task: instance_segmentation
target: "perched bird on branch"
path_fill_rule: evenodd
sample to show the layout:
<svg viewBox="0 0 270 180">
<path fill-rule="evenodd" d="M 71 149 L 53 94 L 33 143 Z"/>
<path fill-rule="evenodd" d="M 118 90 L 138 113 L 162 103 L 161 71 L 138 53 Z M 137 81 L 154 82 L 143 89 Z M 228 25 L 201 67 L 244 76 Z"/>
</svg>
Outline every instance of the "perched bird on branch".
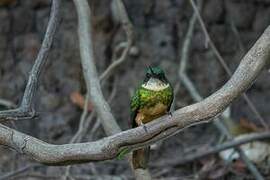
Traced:
<svg viewBox="0 0 270 180">
<path fill-rule="evenodd" d="M 170 108 L 173 101 L 173 89 L 171 85 L 167 79 L 164 72 L 161 68 L 157 67 L 149 67 L 146 72 L 145 78 L 143 82 L 136 91 L 134 95 L 131 100 L 131 113 L 132 127 L 134 128 L 140 126 L 144 126 L 144 124 L 149 122 L 170 112 Z M 149 156 L 150 147 L 146 147 L 144 148 L 133 151 L 132 158 L 133 165 L 135 169 L 141 168 L 146 170 L 147 166 L 147 163 Z"/>
</svg>

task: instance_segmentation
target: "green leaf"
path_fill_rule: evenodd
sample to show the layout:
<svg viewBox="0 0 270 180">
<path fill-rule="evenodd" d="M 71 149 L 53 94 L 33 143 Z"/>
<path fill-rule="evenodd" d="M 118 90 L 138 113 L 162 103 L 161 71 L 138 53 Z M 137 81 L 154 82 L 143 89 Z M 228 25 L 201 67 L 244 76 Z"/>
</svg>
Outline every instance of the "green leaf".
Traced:
<svg viewBox="0 0 270 180">
<path fill-rule="evenodd" d="M 125 147 L 127 148 L 123 148 L 122 151 L 121 149 L 117 156 L 117 160 L 123 160 L 126 154 L 128 154 L 130 152 L 129 148 Z"/>
</svg>

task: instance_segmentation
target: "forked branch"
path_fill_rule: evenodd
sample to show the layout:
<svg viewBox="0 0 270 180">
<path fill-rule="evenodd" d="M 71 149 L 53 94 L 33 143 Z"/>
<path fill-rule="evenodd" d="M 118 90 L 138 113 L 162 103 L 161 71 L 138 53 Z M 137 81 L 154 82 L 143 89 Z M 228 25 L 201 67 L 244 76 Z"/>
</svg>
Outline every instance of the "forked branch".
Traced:
<svg viewBox="0 0 270 180">
<path fill-rule="evenodd" d="M 35 111 L 32 106 L 34 98 L 36 94 L 36 90 L 37 90 L 41 72 L 43 70 L 47 60 L 51 46 L 52 46 L 53 40 L 56 33 L 56 30 L 59 24 L 60 14 L 60 6 L 61 0 L 53 0 L 52 3 L 50 18 L 48 24 L 47 28 L 42 45 L 40 49 L 37 57 L 29 75 L 29 77 L 24 93 L 22 101 L 19 107 L 15 109 L 4 111 L 0 111 L 0 122 L 2 122 L 10 120 L 16 120 L 28 118 L 31 118 L 35 116 Z"/>
</svg>

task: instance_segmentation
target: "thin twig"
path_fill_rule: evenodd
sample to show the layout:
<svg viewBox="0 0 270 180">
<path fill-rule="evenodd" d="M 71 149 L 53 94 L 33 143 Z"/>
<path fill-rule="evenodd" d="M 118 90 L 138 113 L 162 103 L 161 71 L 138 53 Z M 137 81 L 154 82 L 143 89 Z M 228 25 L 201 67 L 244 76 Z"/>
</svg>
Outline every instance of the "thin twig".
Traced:
<svg viewBox="0 0 270 180">
<path fill-rule="evenodd" d="M 77 174 L 79 175 L 74 175 L 74 179 L 79 180 L 98 180 L 100 179 L 109 180 L 120 179 L 118 180 L 127 179 L 133 179 L 129 176 L 123 175 L 119 176 L 109 175 L 97 175 L 81 174 Z M 39 173 L 31 173 L 27 174 L 16 177 L 16 179 L 27 179 L 29 178 L 34 179 L 38 179 L 38 180 L 42 179 L 57 180 L 61 179 L 61 176 L 55 175 L 46 175 Z M 15 179 L 14 177 L 13 179 Z"/>
<path fill-rule="evenodd" d="M 198 92 L 191 81 L 186 75 L 187 74 L 182 74 L 182 75 L 180 78 L 183 84 L 187 89 L 190 93 L 192 97 L 195 101 L 201 101 L 202 99 Z M 235 150 L 239 153 L 241 158 L 255 177 L 258 177 L 255 179 L 262 179 L 259 177 L 262 177 L 257 169 L 250 160 L 246 156 L 241 148 L 236 147 Z M 214 124 L 219 130 L 222 134 L 226 135 L 228 139 L 232 140 L 233 138 L 233 137 L 228 130 L 224 124 L 222 123 L 220 118 L 218 116 L 214 122 Z M 222 120 L 226 118 L 223 112 L 221 115 Z"/>
<path fill-rule="evenodd" d="M 35 115 L 35 111 L 32 106 L 35 97 L 39 79 L 40 79 L 40 75 L 46 63 L 49 53 L 51 47 L 56 33 L 56 30 L 59 24 L 60 14 L 60 6 L 61 0 L 53 0 L 52 3 L 50 18 L 48 24 L 47 28 L 42 45 L 40 49 L 37 57 L 30 73 L 28 81 L 24 93 L 21 104 L 19 108 L 5 111 L 0 111 L 0 122 L 2 122 L 10 120 L 15 120 L 33 118 Z"/>
<path fill-rule="evenodd" d="M 85 99 L 84 107 L 83 112 L 80 118 L 79 127 L 77 131 L 70 141 L 70 143 L 80 142 L 81 136 L 82 136 L 82 132 L 84 131 L 87 118 L 88 112 L 89 96 L 87 92 Z"/>
<path fill-rule="evenodd" d="M 182 46 L 181 55 L 181 60 L 179 70 L 178 72 L 180 76 L 183 72 L 184 74 L 187 68 L 187 61 L 189 53 L 191 40 L 193 36 L 194 32 L 195 24 L 197 20 L 197 17 L 195 13 L 194 12 L 189 22 L 189 24 L 187 32 Z M 198 3 L 198 9 L 200 9 L 202 5 L 202 0 L 199 0 Z"/>
<path fill-rule="evenodd" d="M 0 180 L 7 180 L 13 178 L 13 177 L 23 173 L 29 170 L 34 168 L 35 167 L 41 166 L 43 165 L 34 164 L 30 164 L 32 165 L 28 165 L 20 168 L 14 171 L 8 173 L 4 175 L 0 176 Z"/>
<path fill-rule="evenodd" d="M 83 125 L 85 125 L 88 113 L 89 96 L 87 92 L 85 98 L 83 112 L 80 118 L 79 127 L 77 131 L 74 136 L 73 136 L 69 142 L 70 143 L 72 143 L 79 142 L 82 136 L 82 132 L 85 131 L 85 126 Z M 65 168 L 65 172 L 63 176 L 62 175 L 61 179 L 66 180 L 70 177 L 70 171 L 71 167 L 70 165 Z"/>
<path fill-rule="evenodd" d="M 94 110 L 87 118 L 88 110 L 89 99 L 88 92 L 86 95 L 84 107 L 83 112 L 80 119 L 79 126 L 78 130 L 77 131 L 70 141 L 69 143 L 81 142 L 82 139 L 85 135 L 89 127 L 90 123 L 93 119 L 95 115 L 95 114 Z M 116 83 L 114 83 L 113 89 L 108 99 L 108 103 L 110 103 L 112 101 L 116 94 Z M 70 178 L 70 172 L 71 166 L 67 166 L 65 170 L 65 173 L 62 179 L 67 179 L 69 176 Z M 94 132 L 99 126 L 97 127 L 94 125 L 92 129 L 93 129 Z M 97 119 L 95 124 L 100 121 Z M 90 133 L 91 136 L 94 133 Z"/>
<path fill-rule="evenodd" d="M 209 147 L 208 149 L 204 150 L 197 150 L 197 152 L 184 155 L 181 157 L 184 157 L 185 158 L 177 159 L 176 158 L 164 161 L 158 164 L 151 164 L 154 166 L 174 166 L 187 163 L 206 156 L 221 152 L 222 151 L 239 146 L 240 145 L 248 143 L 255 141 L 261 140 L 268 139 L 270 138 L 270 132 L 265 132 L 261 133 L 257 133 L 249 134 L 246 136 L 240 139 L 235 139 L 213 147 Z"/>
<path fill-rule="evenodd" d="M 234 34 L 236 38 L 237 42 L 238 43 L 241 54 L 243 54 L 247 51 L 246 50 L 242 42 L 239 32 L 236 27 L 234 22 L 232 18 L 230 21 L 230 24 L 232 31 Z"/>
<path fill-rule="evenodd" d="M 92 40 L 91 21 L 91 11 L 87 1 L 85 0 L 74 0 L 75 6 L 77 10 L 78 18 L 78 32 L 79 36 L 80 50 L 83 72 L 85 78 L 86 84 L 88 90 L 89 96 L 97 114 L 100 119 L 104 129 L 107 135 L 111 135 L 121 131 L 121 130 L 111 112 L 111 110 L 102 93 L 100 84 L 99 79 L 94 61 L 94 56 Z"/>
<path fill-rule="evenodd" d="M 190 24 L 187 35 L 185 39 L 181 53 L 181 61 L 178 74 L 179 74 L 180 79 L 183 84 L 187 89 L 195 101 L 200 101 L 203 99 L 200 95 L 191 81 L 186 74 L 186 65 L 188 60 L 189 54 L 189 49 L 190 43 L 192 36 L 192 32 L 194 28 L 193 26 L 195 25 L 194 15 L 199 14 L 199 11 L 196 6 L 196 10 L 194 13 L 190 21 Z M 262 177 L 257 169 L 247 157 L 240 148 L 236 148 L 241 157 L 248 167 L 249 169 L 256 178 L 259 179 Z M 221 122 L 222 121 L 214 121 L 214 123 L 218 129 L 230 139 L 234 138 L 233 137 L 227 129 Z M 225 116 L 222 112 L 221 117 L 225 118 Z"/>
<path fill-rule="evenodd" d="M 17 106 L 12 102 L 4 99 L 0 99 L 0 105 L 3 106 L 7 107 L 8 108 L 14 108 Z"/>
<path fill-rule="evenodd" d="M 227 74 L 230 76 L 232 76 L 232 72 L 229 68 L 225 61 L 217 49 L 210 36 L 205 26 L 205 24 L 201 16 L 197 7 L 194 2 L 194 0 L 190 0 L 191 6 L 192 4 L 193 9 L 196 14 L 203 31 L 204 34 L 206 38 L 206 43 L 208 43 L 216 56 L 218 61 L 219 61 L 222 66 Z M 269 127 L 265 120 L 262 116 L 257 109 L 254 104 L 246 94 L 245 92 L 243 95 L 243 97 L 244 99 L 253 113 L 254 113 L 266 130 L 269 130 Z"/>
<path fill-rule="evenodd" d="M 89 133 L 90 135 L 89 139 L 91 140 L 93 137 L 93 136 L 97 130 L 100 126 L 101 125 L 100 120 L 101 119 L 97 118 L 96 121 L 92 127 Z M 114 86 L 113 84 L 113 88 L 109 97 L 108 100 L 107 100 L 110 105 L 112 101 L 116 95 L 117 91 L 117 83 L 116 83 L 118 79 L 117 77 L 115 80 Z M 91 123 L 89 123 L 84 126 L 89 127 L 89 124 Z M 94 117 L 90 116 L 89 115 L 89 119 L 91 119 Z M 94 112 L 93 115 L 94 116 L 95 116 Z M 89 120 L 88 122 L 90 122 Z"/>
<path fill-rule="evenodd" d="M 231 20 L 231 24 L 232 30 L 235 35 L 236 38 L 241 52 L 244 53 L 246 51 L 244 46 L 242 42 L 238 31 L 234 24 L 233 20 Z M 262 125 L 265 121 L 264 120 L 260 114 L 255 106 L 249 98 L 245 92 L 243 95 L 243 96 L 245 99 L 247 103 L 256 115 L 261 121 Z M 265 130 L 269 130 L 269 127 L 265 122 L 264 126 L 267 129 Z"/>
<path fill-rule="evenodd" d="M 119 11 L 118 12 L 119 18 L 124 29 L 127 37 L 127 42 L 125 46 L 126 46 L 122 53 L 120 57 L 111 64 L 110 65 L 103 73 L 100 77 L 100 81 L 101 81 L 107 78 L 108 75 L 117 67 L 124 62 L 127 58 L 128 53 L 132 45 L 134 36 L 133 30 L 133 26 L 129 18 L 124 6 L 123 2 L 120 0 L 113 0 L 112 3 L 116 3 L 115 4 L 117 8 L 115 9 Z"/>
</svg>

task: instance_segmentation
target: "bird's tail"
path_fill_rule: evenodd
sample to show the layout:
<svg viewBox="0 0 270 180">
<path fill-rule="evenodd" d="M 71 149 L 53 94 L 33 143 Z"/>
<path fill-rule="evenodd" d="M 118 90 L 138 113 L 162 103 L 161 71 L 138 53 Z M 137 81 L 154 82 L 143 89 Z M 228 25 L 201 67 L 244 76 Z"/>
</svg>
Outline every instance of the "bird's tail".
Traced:
<svg viewBox="0 0 270 180">
<path fill-rule="evenodd" d="M 135 169 L 139 169 L 139 168 L 143 169 L 147 169 L 148 165 L 149 158 L 150 152 L 150 146 L 147 147 L 133 151 L 132 156 L 132 161 L 134 170 Z"/>
</svg>

